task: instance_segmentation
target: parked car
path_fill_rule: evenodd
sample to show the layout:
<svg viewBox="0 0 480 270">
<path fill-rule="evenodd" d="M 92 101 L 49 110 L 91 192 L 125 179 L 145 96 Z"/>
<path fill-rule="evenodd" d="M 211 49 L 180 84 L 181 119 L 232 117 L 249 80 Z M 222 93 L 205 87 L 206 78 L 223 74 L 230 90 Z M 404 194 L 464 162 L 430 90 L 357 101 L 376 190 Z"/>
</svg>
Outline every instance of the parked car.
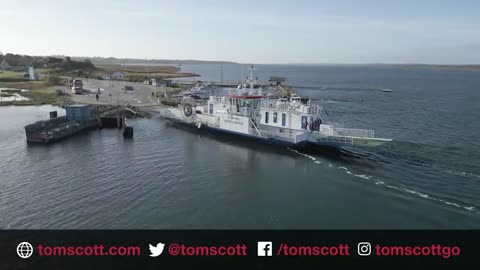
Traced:
<svg viewBox="0 0 480 270">
<path fill-rule="evenodd" d="M 133 86 L 125 86 L 124 89 L 126 91 L 134 91 L 134 90 Z"/>
</svg>

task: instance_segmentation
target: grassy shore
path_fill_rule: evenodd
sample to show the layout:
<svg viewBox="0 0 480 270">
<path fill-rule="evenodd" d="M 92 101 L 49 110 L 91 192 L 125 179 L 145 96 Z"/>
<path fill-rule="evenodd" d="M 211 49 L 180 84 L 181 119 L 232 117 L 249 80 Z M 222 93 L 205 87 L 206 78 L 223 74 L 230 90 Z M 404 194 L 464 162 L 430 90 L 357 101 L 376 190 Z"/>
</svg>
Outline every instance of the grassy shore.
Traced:
<svg viewBox="0 0 480 270">
<path fill-rule="evenodd" d="M 0 88 L 8 88 L 1 92 L 2 97 L 11 97 L 15 93 L 20 95 L 29 99 L 30 100 L 24 100 L 0 102 L 0 106 L 17 105 L 33 105 L 56 104 L 62 104 L 70 102 L 71 98 L 67 95 L 59 96 L 56 95 L 56 85 L 61 85 L 65 82 L 63 79 L 56 77 L 49 77 L 44 80 L 31 81 L 23 78 L 24 72 L 19 72 L 5 71 L 0 73 Z M 28 90 L 22 92 L 21 89 Z"/>
<path fill-rule="evenodd" d="M 0 85 L 4 83 L 12 83 L 25 82 L 29 81 L 28 78 L 24 78 L 24 72 L 4 71 L 0 71 Z"/>
<path fill-rule="evenodd" d="M 136 66 L 106 65 L 97 66 L 98 70 L 94 75 L 100 76 L 106 73 L 117 71 L 123 72 L 128 79 L 133 80 L 141 80 L 146 77 L 150 78 L 165 79 L 169 78 L 190 77 L 196 77 L 200 75 L 193 73 L 180 72 L 176 67 L 172 66 Z"/>
<path fill-rule="evenodd" d="M 23 78 L 24 73 L 20 72 L 8 71 L 0 71 L 0 79 L 9 78 Z"/>
<path fill-rule="evenodd" d="M 60 105 L 72 103 L 70 95 L 65 95 L 57 96 L 55 92 L 55 87 L 49 87 L 47 88 L 30 90 L 25 92 L 21 92 L 21 90 L 5 90 L 1 92 L 3 97 L 13 96 L 13 93 L 17 93 L 24 97 L 28 98 L 30 100 L 22 100 L 12 101 L 0 102 L 0 106 L 6 106 L 15 105 L 19 106 L 40 105 L 45 105 L 49 104 L 54 105 Z"/>
</svg>

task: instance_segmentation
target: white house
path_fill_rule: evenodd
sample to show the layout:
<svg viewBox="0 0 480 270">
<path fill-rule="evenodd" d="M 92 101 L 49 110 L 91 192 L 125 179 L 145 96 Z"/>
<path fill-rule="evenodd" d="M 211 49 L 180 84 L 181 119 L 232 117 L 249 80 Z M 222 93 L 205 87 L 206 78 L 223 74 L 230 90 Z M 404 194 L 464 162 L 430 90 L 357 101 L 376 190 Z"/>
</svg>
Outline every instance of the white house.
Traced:
<svg viewBox="0 0 480 270">
<path fill-rule="evenodd" d="M 112 73 L 110 77 L 112 78 L 110 79 L 124 79 L 125 77 L 124 73 L 117 71 L 116 71 Z"/>
<path fill-rule="evenodd" d="M 0 69 L 3 70 L 8 70 L 12 69 L 12 66 L 4 59 L 0 64 Z"/>
</svg>

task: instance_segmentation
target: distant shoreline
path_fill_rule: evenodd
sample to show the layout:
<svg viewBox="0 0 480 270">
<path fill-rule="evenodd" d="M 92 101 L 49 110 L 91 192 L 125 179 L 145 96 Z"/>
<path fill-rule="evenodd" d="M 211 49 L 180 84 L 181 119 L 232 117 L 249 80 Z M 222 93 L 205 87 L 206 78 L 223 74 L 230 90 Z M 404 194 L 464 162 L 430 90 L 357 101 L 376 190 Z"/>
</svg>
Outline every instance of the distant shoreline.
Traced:
<svg viewBox="0 0 480 270">
<path fill-rule="evenodd" d="M 401 68 L 410 69 L 434 69 L 439 70 L 437 69 L 452 70 L 463 70 L 476 71 L 480 71 L 480 65 L 423 65 L 419 64 L 421 65 L 392 65 L 392 66 Z"/>
<path fill-rule="evenodd" d="M 133 65 L 138 66 L 145 65 L 143 66 L 154 65 L 172 65 L 195 64 L 238 64 L 238 63 L 227 61 L 218 61 L 196 60 L 181 60 L 159 59 L 145 59 L 123 58 L 116 58 L 108 57 L 110 58 L 96 57 L 70 57 L 77 61 L 82 61 L 87 60 L 91 61 L 95 65 Z"/>
</svg>

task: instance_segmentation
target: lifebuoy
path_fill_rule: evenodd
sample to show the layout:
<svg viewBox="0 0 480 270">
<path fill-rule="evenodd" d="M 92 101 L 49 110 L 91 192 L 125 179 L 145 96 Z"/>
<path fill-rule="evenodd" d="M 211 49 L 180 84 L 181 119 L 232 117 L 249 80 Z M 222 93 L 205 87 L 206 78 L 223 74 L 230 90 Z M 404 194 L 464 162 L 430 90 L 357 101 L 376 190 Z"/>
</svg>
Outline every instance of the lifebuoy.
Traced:
<svg viewBox="0 0 480 270">
<path fill-rule="evenodd" d="M 192 115 L 193 113 L 192 106 L 189 104 L 185 104 L 183 107 L 183 111 L 185 115 L 186 116 L 188 117 Z"/>
</svg>

